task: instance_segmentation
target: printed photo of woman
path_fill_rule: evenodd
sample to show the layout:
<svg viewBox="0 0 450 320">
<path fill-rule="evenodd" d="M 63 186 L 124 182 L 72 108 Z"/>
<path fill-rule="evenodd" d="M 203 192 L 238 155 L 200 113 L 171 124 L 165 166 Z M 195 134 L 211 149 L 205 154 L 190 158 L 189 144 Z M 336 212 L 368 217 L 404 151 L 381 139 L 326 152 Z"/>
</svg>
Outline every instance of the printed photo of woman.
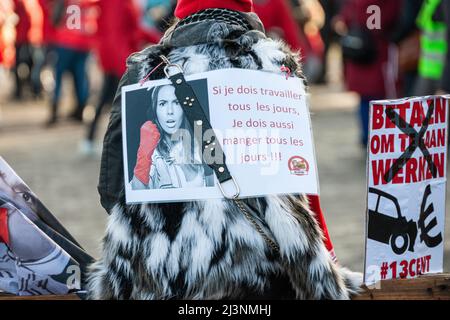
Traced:
<svg viewBox="0 0 450 320">
<path fill-rule="evenodd" d="M 154 189 L 185 188 L 210 187 L 214 185 L 213 171 L 206 165 L 202 161 L 201 147 L 194 137 L 194 133 L 175 94 L 175 88 L 171 85 L 165 85 L 152 88 L 151 99 L 151 104 L 147 112 L 148 120 L 140 127 L 140 140 L 131 185 L 133 190 Z"/>
</svg>

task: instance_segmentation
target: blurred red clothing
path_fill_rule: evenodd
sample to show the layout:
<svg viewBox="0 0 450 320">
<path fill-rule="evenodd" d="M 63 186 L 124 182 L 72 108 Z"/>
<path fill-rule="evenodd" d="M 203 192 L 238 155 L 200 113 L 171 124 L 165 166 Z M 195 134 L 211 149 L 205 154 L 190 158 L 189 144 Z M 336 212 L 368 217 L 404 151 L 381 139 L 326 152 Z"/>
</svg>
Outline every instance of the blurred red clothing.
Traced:
<svg viewBox="0 0 450 320">
<path fill-rule="evenodd" d="M 95 35 L 97 31 L 98 4 L 98 0 L 65 0 L 65 5 L 64 15 L 59 23 L 55 28 L 53 35 L 53 41 L 55 45 L 79 51 L 90 51 L 93 47 L 95 43 Z"/>
<path fill-rule="evenodd" d="M 292 9 L 286 0 L 254 0 L 253 3 L 255 12 L 260 18 L 267 32 L 271 29 L 277 28 L 282 31 L 282 38 L 290 45 L 293 50 L 300 50 L 304 59 L 312 52 L 305 35 L 295 20 L 292 14 Z"/>
<path fill-rule="evenodd" d="M 129 55 L 137 50 L 138 46 L 135 35 L 137 29 L 138 15 L 131 1 L 123 0 L 100 0 L 99 4 L 100 12 L 98 23 L 98 30 L 96 36 L 96 46 L 100 62 L 103 70 L 107 73 L 116 75 L 120 77 L 126 69 L 126 60 Z"/>
<path fill-rule="evenodd" d="M 27 11 L 23 2 L 23 0 L 14 0 L 14 11 L 17 15 L 19 19 L 19 20 L 16 26 L 16 42 L 17 44 L 21 44 L 28 43 L 28 33 L 31 27 L 31 19 L 28 12 Z"/>
<path fill-rule="evenodd" d="M 96 45 L 100 62 L 104 71 L 109 74 L 112 74 L 121 77 L 126 69 L 126 60 L 129 55 L 139 50 L 142 43 L 147 42 L 155 43 L 159 41 L 159 34 L 152 35 L 144 32 L 140 27 L 139 21 L 140 17 L 138 9 L 133 0 L 99 0 L 100 15 L 98 21 L 98 30 L 96 36 Z"/>
<path fill-rule="evenodd" d="M 42 26 L 43 32 L 43 43 L 46 44 L 51 44 L 53 41 L 54 28 L 52 23 L 51 20 L 51 7 L 54 0 L 38 0 L 43 14 L 43 22 Z"/>
<path fill-rule="evenodd" d="M 15 28 L 15 25 L 13 25 L 13 20 L 15 20 L 10 18 L 14 15 L 14 4 L 13 0 L 2 0 L 0 3 L 0 64 L 7 68 L 11 68 L 14 64 L 15 60 L 15 51 L 14 44 L 15 40 L 12 36 L 12 32 Z"/>
<path fill-rule="evenodd" d="M 313 211 L 315 214 L 316 219 L 319 226 L 322 231 L 324 238 L 324 243 L 327 249 L 330 253 L 334 261 L 335 260 L 336 260 L 334 249 L 329 233 L 326 223 L 325 219 L 320 203 L 320 199 L 318 195 L 309 195 L 307 196 L 311 211 Z"/>
<path fill-rule="evenodd" d="M 16 44 L 20 45 L 30 43 L 34 45 L 42 45 L 43 35 L 43 13 L 39 4 L 38 0 L 14 0 L 14 12 L 19 16 L 19 21 L 16 27 Z"/>
<path fill-rule="evenodd" d="M 401 1 L 383 0 L 347 0 L 342 9 L 340 15 L 348 27 L 350 27 L 355 24 L 365 29 L 370 31 L 374 42 L 376 46 L 377 56 L 373 62 L 368 64 L 356 64 L 349 61 L 345 62 L 345 77 L 348 89 L 356 92 L 364 97 L 379 98 L 386 97 L 386 90 L 385 86 L 386 76 L 386 65 L 388 61 L 388 57 L 389 37 L 392 32 L 399 18 L 401 6 Z M 369 30 L 367 27 L 367 22 L 370 14 L 366 13 L 367 8 L 372 5 L 378 5 L 381 9 L 381 29 Z"/>
</svg>

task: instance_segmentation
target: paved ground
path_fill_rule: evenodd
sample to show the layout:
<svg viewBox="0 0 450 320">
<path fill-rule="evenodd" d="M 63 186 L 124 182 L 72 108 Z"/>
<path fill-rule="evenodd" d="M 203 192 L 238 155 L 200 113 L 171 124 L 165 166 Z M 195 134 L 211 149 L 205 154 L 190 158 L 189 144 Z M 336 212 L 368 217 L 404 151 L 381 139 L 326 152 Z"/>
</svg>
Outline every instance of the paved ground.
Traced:
<svg viewBox="0 0 450 320">
<path fill-rule="evenodd" d="M 5 80 L 10 78 L 0 74 L 0 155 L 8 161 L 50 209 L 91 254 L 97 257 L 99 253 L 100 240 L 104 230 L 107 215 L 100 206 L 96 188 L 99 168 L 99 157 L 87 158 L 80 155 L 78 151 L 79 144 L 84 134 L 84 128 L 67 121 L 52 129 L 44 129 L 43 124 L 47 116 L 46 101 L 30 101 L 20 104 L 7 102 L 6 93 L 9 89 Z M 312 117 L 320 177 L 321 197 L 331 235 L 335 245 L 337 254 L 341 263 L 359 271 L 363 270 L 365 198 L 365 153 L 358 145 L 358 130 L 353 107 L 356 103 L 356 97 L 333 87 L 312 87 Z M 447 250 L 445 264 L 446 271 L 450 271 L 450 229 L 447 223 L 446 236 Z M 107 123 L 103 120 L 101 134 L 103 134 Z"/>
</svg>

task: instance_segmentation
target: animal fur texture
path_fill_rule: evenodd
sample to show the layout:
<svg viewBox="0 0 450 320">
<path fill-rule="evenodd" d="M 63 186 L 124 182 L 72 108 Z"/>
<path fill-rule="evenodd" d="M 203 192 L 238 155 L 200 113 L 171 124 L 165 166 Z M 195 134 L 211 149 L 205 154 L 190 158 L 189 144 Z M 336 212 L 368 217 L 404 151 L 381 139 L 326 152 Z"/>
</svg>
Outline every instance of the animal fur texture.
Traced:
<svg viewBox="0 0 450 320">
<path fill-rule="evenodd" d="M 362 281 L 361 275 L 341 267 L 333 261 L 323 242 L 323 235 L 304 196 L 285 195 L 242 200 L 249 206 L 280 247 L 280 255 L 274 254 L 262 237 L 249 222 L 232 200 L 210 200 L 185 203 L 126 205 L 123 196 L 111 212 L 103 245 L 102 258 L 91 266 L 88 289 L 90 299 L 243 299 L 260 298 L 283 299 L 348 299 L 357 292 Z M 186 75 L 226 68 L 240 68 L 269 71 L 279 74 L 282 64 L 289 67 L 301 78 L 301 69 L 298 56 L 292 53 L 283 43 L 266 38 L 258 31 L 249 31 L 230 41 L 218 41 L 170 49 L 165 53 L 171 62 L 182 66 Z M 131 63 L 139 63 L 141 79 L 155 67 L 159 51 L 141 52 L 130 59 Z M 218 30 L 209 30 L 216 37 L 226 26 L 219 24 Z"/>
</svg>

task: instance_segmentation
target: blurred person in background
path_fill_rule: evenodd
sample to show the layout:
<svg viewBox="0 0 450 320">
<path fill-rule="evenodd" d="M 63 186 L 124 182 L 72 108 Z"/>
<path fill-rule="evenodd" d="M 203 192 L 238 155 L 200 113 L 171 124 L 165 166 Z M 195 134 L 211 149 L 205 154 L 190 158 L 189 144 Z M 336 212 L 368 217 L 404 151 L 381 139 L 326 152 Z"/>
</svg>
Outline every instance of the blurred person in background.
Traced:
<svg viewBox="0 0 450 320">
<path fill-rule="evenodd" d="M 309 48 L 309 52 L 304 62 L 304 71 L 309 83 L 317 83 L 319 81 L 324 69 L 325 60 L 324 51 L 324 44 L 320 32 L 325 22 L 325 14 L 318 0 L 291 0 L 292 3 L 297 3 L 295 10 L 298 24 L 306 40 L 306 44 Z"/>
<path fill-rule="evenodd" d="M 278 39 L 276 38 L 284 39 L 291 48 L 296 51 L 301 50 L 303 55 L 307 54 L 307 48 L 304 42 L 303 36 L 292 14 L 292 8 L 286 0 L 257 0 L 253 2 L 254 12 L 259 16 L 268 34 L 273 38 Z"/>
<path fill-rule="evenodd" d="M 52 66 L 56 63 L 56 59 L 53 52 L 55 39 L 55 30 L 56 26 L 60 21 L 62 13 L 64 2 L 61 0 L 38 0 L 40 4 L 43 14 L 43 45 L 45 49 L 46 58 L 46 62 Z"/>
<path fill-rule="evenodd" d="M 447 51 L 444 71 L 440 84 L 440 89 L 438 93 L 450 94 L 450 50 L 448 49 Z M 450 27 L 450 0 L 444 0 L 444 10 L 445 24 Z M 450 31 L 447 27 L 447 44 L 449 44 L 450 42 Z"/>
<path fill-rule="evenodd" d="M 12 0 L 5 0 L 0 2 L 0 66 L 2 66 L 6 69 L 13 67 L 15 59 L 15 51 L 14 47 L 15 37 L 15 26 L 18 19 L 14 12 L 14 4 Z"/>
<path fill-rule="evenodd" d="M 321 72 L 317 81 L 319 83 L 326 83 L 327 67 L 327 58 L 328 54 L 331 44 L 337 40 L 337 36 L 333 29 L 332 24 L 333 19 L 339 12 L 340 5 L 342 1 L 336 0 L 318 0 L 323 9 L 324 15 L 324 19 L 322 28 L 320 30 L 321 37 L 323 42 L 323 66 Z"/>
<path fill-rule="evenodd" d="M 418 96 L 433 95 L 439 88 L 444 72 L 446 56 L 448 48 L 447 37 L 447 30 L 448 26 L 445 21 L 444 2 L 447 0 L 428 0 L 423 2 L 417 20 L 417 24 L 421 31 L 420 42 L 420 48 L 421 50 L 418 69 L 418 77 L 415 84 L 414 91 L 414 95 Z"/>
<path fill-rule="evenodd" d="M 61 10 L 59 4 L 61 0 L 38 0 L 43 14 L 42 31 L 43 36 L 42 41 L 42 45 L 40 53 L 43 58 L 41 59 L 42 63 L 41 67 L 39 69 L 43 90 L 47 92 L 51 96 L 53 93 L 55 83 L 53 70 L 56 63 L 56 54 L 54 51 L 54 37 L 56 21 L 52 21 L 57 17 L 57 10 Z"/>
<path fill-rule="evenodd" d="M 255 12 L 260 18 L 269 37 L 276 39 L 283 39 L 295 51 L 300 51 L 302 60 L 304 65 L 303 70 L 309 81 L 313 81 L 314 76 L 314 72 L 320 65 L 320 58 L 317 58 L 318 53 L 316 53 L 303 30 L 303 28 L 294 17 L 294 13 L 301 9 L 299 3 L 292 3 L 287 0 L 254 0 L 253 4 Z M 292 4 L 298 4 L 295 8 Z"/>
<path fill-rule="evenodd" d="M 70 119 L 80 122 L 83 120 L 83 112 L 89 96 L 89 81 L 86 66 L 87 59 L 91 50 L 94 46 L 95 34 L 97 30 L 97 17 L 98 11 L 96 7 L 98 0 L 57 0 L 54 6 L 53 19 L 55 27 L 52 38 L 54 49 L 57 59 L 55 66 L 55 84 L 54 93 L 51 106 L 50 115 L 47 125 L 50 126 L 57 122 L 57 115 L 61 98 L 62 81 L 64 73 L 68 71 L 72 74 L 74 82 L 77 104 L 74 110 L 70 115 Z M 118 43 L 115 51 L 121 46 Z"/>
<path fill-rule="evenodd" d="M 16 88 L 15 89 L 14 98 L 18 100 L 22 99 L 24 85 L 27 84 L 31 87 L 32 95 L 39 96 L 41 91 L 40 72 L 43 62 L 42 46 L 43 36 L 42 32 L 43 14 L 40 6 L 38 0 L 14 0 L 14 10 L 19 19 L 16 28 L 16 42 L 15 46 L 16 52 L 16 59 L 13 71 L 14 72 Z"/>
<path fill-rule="evenodd" d="M 38 0 L 39 3 L 42 11 L 43 17 L 42 27 L 43 31 L 42 30 L 43 36 L 43 44 L 47 49 L 52 45 L 53 41 L 54 27 L 52 19 L 52 15 L 54 12 L 55 3 L 60 0 Z"/>
<path fill-rule="evenodd" d="M 96 49 L 100 64 L 104 74 L 103 84 L 93 120 L 89 126 L 86 139 L 81 143 L 81 152 L 87 155 L 93 154 L 95 150 L 94 145 L 95 136 L 99 119 L 105 106 L 112 103 L 118 86 L 119 81 L 126 69 L 126 61 L 129 55 L 139 50 L 146 44 L 153 44 L 159 42 L 160 36 L 160 32 L 152 32 L 141 28 L 139 9 L 134 0 L 100 0 L 98 4 L 100 12 L 98 19 L 96 38 Z"/>
<path fill-rule="evenodd" d="M 367 146 L 368 136 L 369 104 L 371 100 L 383 99 L 388 97 L 393 98 L 389 92 L 395 91 L 395 81 L 392 77 L 392 70 L 389 52 L 390 43 L 389 38 L 398 22 L 401 6 L 401 1 L 381 0 L 347 0 L 335 20 L 334 25 L 336 32 L 342 36 L 341 43 L 344 55 L 344 75 L 348 89 L 360 94 L 359 117 L 361 130 L 360 141 L 363 147 Z M 380 28 L 368 28 L 368 20 L 370 16 L 367 12 L 368 6 L 375 5 L 381 9 L 381 15 L 379 16 Z M 359 39 L 358 44 L 362 42 L 363 46 L 353 47 L 355 37 Z"/>
<path fill-rule="evenodd" d="M 161 37 L 163 32 L 169 27 L 171 23 L 174 18 L 173 14 L 176 4 L 176 0 L 135 0 L 138 4 L 141 9 L 141 16 L 140 23 L 143 29 L 152 32 L 159 32 Z"/>
<path fill-rule="evenodd" d="M 404 0 L 402 3 L 402 8 L 397 25 L 390 39 L 398 46 L 398 68 L 402 79 L 401 90 L 401 96 L 411 96 L 414 94 L 413 89 L 417 76 L 418 66 L 420 54 L 420 30 L 417 28 L 416 21 L 424 0 Z"/>
</svg>

